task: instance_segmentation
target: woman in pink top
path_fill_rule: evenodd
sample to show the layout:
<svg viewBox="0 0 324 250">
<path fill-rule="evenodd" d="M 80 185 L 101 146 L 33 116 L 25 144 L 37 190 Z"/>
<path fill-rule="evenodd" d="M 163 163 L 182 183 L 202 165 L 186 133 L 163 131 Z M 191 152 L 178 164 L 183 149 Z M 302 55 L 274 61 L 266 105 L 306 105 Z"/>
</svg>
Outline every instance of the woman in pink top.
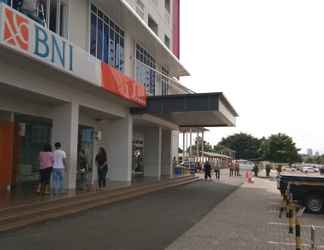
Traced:
<svg viewBox="0 0 324 250">
<path fill-rule="evenodd" d="M 41 151 L 39 155 L 40 171 L 40 182 L 38 186 L 37 193 L 42 193 L 49 194 L 49 187 L 51 176 L 52 169 L 54 161 L 54 156 L 52 152 L 51 145 L 47 143 L 44 147 L 43 151 Z"/>
</svg>

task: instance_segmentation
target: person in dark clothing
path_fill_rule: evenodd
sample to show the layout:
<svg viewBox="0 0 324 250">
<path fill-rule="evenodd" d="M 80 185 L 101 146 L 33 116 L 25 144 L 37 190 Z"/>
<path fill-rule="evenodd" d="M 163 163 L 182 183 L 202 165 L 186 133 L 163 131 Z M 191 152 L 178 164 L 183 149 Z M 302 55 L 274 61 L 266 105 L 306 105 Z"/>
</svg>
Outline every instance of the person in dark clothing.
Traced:
<svg viewBox="0 0 324 250">
<path fill-rule="evenodd" d="M 214 168 L 216 180 L 220 180 L 220 171 L 221 167 L 220 164 L 220 160 L 217 159 L 215 163 L 215 170 Z"/>
<path fill-rule="evenodd" d="M 105 149 L 102 147 L 100 147 L 95 159 L 96 164 L 98 173 L 98 181 L 99 189 L 106 187 L 106 178 L 108 170 L 107 157 L 107 155 Z"/>
<path fill-rule="evenodd" d="M 209 177 L 211 180 L 211 166 L 208 160 L 207 160 L 204 165 L 205 176 L 205 180 L 207 180 Z"/>
<path fill-rule="evenodd" d="M 255 164 L 253 168 L 254 173 L 255 177 L 258 177 L 259 167 L 258 168 L 258 164 L 256 161 Z"/>
<path fill-rule="evenodd" d="M 266 177 L 270 177 L 271 167 L 270 163 L 269 165 L 268 163 L 266 166 Z"/>
</svg>

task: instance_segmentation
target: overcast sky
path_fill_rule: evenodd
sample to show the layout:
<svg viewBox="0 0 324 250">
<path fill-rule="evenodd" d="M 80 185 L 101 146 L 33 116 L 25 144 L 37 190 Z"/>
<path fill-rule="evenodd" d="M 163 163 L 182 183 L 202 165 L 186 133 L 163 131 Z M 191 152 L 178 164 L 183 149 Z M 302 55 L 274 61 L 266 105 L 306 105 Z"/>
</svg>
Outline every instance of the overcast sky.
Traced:
<svg viewBox="0 0 324 250">
<path fill-rule="evenodd" d="M 268 136 L 272 134 L 282 132 L 291 136 L 304 153 L 308 147 L 324 154 L 324 13 L 324 0 L 318 0 L 181 0 L 181 61 L 190 72 L 192 77 L 182 77 L 182 82 L 188 87 L 198 92 L 223 92 L 239 114 L 236 128 L 216 128 L 211 130 L 206 137 L 208 141 L 215 145 L 222 137 L 238 132 L 245 132 L 257 137 Z"/>
</svg>

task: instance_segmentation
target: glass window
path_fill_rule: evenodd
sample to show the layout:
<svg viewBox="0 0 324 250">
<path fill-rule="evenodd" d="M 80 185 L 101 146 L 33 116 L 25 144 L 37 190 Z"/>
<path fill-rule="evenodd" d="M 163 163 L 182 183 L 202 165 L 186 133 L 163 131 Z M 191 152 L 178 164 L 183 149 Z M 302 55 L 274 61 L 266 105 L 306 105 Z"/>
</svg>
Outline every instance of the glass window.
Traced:
<svg viewBox="0 0 324 250">
<path fill-rule="evenodd" d="M 149 15 L 148 20 L 148 25 L 155 34 L 158 35 L 158 25 L 153 18 Z"/>
<path fill-rule="evenodd" d="M 170 48 L 170 40 L 168 36 L 166 34 L 164 37 L 164 42 L 167 47 Z"/>
<path fill-rule="evenodd" d="M 91 55 L 96 56 L 96 52 L 97 36 L 97 17 L 93 12 L 91 15 L 91 24 L 90 41 L 90 51 Z"/>
<path fill-rule="evenodd" d="M 157 79 L 156 74 L 155 67 L 156 69 L 156 64 L 154 58 L 144 49 L 138 45 L 136 47 L 136 61 L 137 59 L 136 68 L 136 80 L 144 85 L 148 94 L 151 95 L 155 95 L 155 84 Z"/>
<path fill-rule="evenodd" d="M 68 38 L 68 1 L 66 0 L 5 0 L 0 0 L 2 2 L 6 3 L 15 9 L 25 14 L 25 15 L 63 37 Z"/>
<path fill-rule="evenodd" d="M 105 13 L 92 4 L 91 7 L 91 19 L 90 42 L 90 51 L 91 55 L 95 56 L 102 61 L 111 65 L 115 68 L 123 72 L 124 70 L 124 65 L 125 61 L 124 56 L 124 33 L 119 26 L 114 23 Z"/>
<path fill-rule="evenodd" d="M 59 18 L 60 16 L 59 23 L 59 35 L 63 37 L 68 38 L 68 6 L 66 2 L 62 1 L 60 1 L 60 6 L 59 11 L 60 9 L 60 13 Z"/>
<path fill-rule="evenodd" d="M 165 0 L 165 8 L 170 14 L 170 0 Z"/>
<path fill-rule="evenodd" d="M 98 25 L 97 42 L 97 58 L 101 60 L 102 59 L 103 45 L 103 23 L 102 19 L 99 18 L 98 21 Z"/>
<path fill-rule="evenodd" d="M 57 32 L 57 24 L 58 20 L 57 22 L 58 10 L 58 0 L 51 0 L 50 3 L 50 18 L 49 27 L 51 31 L 56 32 Z"/>
</svg>

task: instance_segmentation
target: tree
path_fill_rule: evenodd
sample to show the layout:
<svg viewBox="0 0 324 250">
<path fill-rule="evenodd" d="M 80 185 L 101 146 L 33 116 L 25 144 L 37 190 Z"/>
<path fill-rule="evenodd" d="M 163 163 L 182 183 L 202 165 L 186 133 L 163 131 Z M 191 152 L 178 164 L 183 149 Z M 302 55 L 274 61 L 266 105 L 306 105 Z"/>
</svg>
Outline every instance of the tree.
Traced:
<svg viewBox="0 0 324 250">
<path fill-rule="evenodd" d="M 195 141 L 195 145 L 194 143 L 191 148 L 192 149 L 192 153 L 196 155 L 197 143 L 199 143 L 199 152 L 201 155 L 202 145 L 202 137 L 197 137 Z M 211 144 L 208 142 L 204 140 L 203 142 L 204 146 L 204 152 L 211 152 L 213 148 Z M 189 152 L 190 150 L 190 146 L 188 146 L 186 150 L 186 152 Z"/>
<path fill-rule="evenodd" d="M 292 163 L 301 161 L 300 157 L 298 153 L 298 151 L 301 149 L 297 149 L 295 143 L 294 143 L 292 138 L 284 134 L 278 133 L 280 134 L 272 135 L 266 140 L 262 142 L 261 149 L 264 160 L 267 160 L 272 162 L 281 163 L 287 163 L 291 164 Z"/>
<path fill-rule="evenodd" d="M 239 133 L 233 135 L 226 138 L 223 138 L 219 144 L 220 145 L 230 149 L 236 151 L 236 158 L 249 160 L 258 159 L 260 156 L 260 150 L 259 152 L 260 143 L 259 139 L 256 138 L 251 135 L 243 133 Z"/>
</svg>

